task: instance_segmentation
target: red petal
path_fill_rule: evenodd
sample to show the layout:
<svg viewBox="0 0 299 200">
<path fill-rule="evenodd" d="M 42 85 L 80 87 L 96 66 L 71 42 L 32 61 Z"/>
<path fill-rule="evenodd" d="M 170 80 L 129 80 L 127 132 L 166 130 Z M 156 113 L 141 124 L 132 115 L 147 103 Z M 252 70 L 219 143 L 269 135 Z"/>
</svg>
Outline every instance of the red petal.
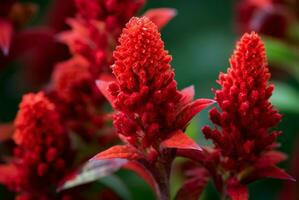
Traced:
<svg viewBox="0 0 299 200">
<path fill-rule="evenodd" d="M 206 99 L 198 99 L 194 101 L 185 106 L 179 113 L 177 117 L 177 127 L 180 128 L 184 129 L 191 119 L 198 113 L 207 107 L 211 105 L 215 102 L 214 100 Z"/>
<path fill-rule="evenodd" d="M 159 29 L 161 29 L 173 18 L 177 15 L 177 11 L 175 9 L 169 8 L 159 8 L 155 9 L 151 9 L 147 11 L 147 12 L 143 15 L 147 17 L 156 24 Z"/>
<path fill-rule="evenodd" d="M 109 84 L 112 82 L 110 81 L 102 80 L 98 80 L 97 79 L 96 84 L 98 88 L 105 97 L 109 102 L 112 106 L 113 105 L 113 101 L 115 97 L 112 95 L 111 94 L 108 90 Z"/>
<path fill-rule="evenodd" d="M 205 170 L 201 170 L 197 169 L 195 175 L 196 177 L 189 179 L 183 183 L 182 187 L 179 190 L 176 195 L 175 200 L 186 200 L 184 199 L 193 200 L 198 200 L 203 190 L 209 179 L 209 176 L 207 171 Z"/>
<path fill-rule="evenodd" d="M 116 145 L 104 151 L 99 153 L 91 159 L 91 161 L 96 160 L 100 160 L 118 158 L 131 160 L 135 160 L 141 158 L 143 158 L 142 157 L 141 153 L 137 151 L 134 147 L 126 145 Z"/>
<path fill-rule="evenodd" d="M 150 185 L 154 191 L 157 186 L 157 184 L 149 171 L 142 165 L 137 162 L 131 161 L 124 165 L 123 168 L 131 170 L 138 174 L 144 180 Z"/>
<path fill-rule="evenodd" d="M 5 56 L 9 54 L 9 50 L 12 36 L 13 30 L 11 23 L 8 22 L 8 21 L 1 19 L 0 20 L 0 25 L 1 29 L 0 34 L 0 48 Z"/>
<path fill-rule="evenodd" d="M 8 164 L 4 165 L 0 165 L 0 183 L 5 184 L 7 183 L 7 181 L 15 176 L 17 172 L 17 168 L 12 164 Z"/>
<path fill-rule="evenodd" d="M 169 137 L 167 138 L 160 144 L 162 148 L 168 148 L 185 149 L 191 149 L 199 151 L 202 151 L 202 148 L 197 145 L 196 142 L 195 142 L 183 132 L 181 130 L 177 130 L 169 135 Z"/>
<path fill-rule="evenodd" d="M 4 124 L 0 124 L 0 142 L 5 141 L 11 138 L 12 138 L 12 137 L 14 131 L 14 127 L 13 123 L 8 123 Z"/>
<path fill-rule="evenodd" d="M 247 186 L 240 184 L 239 181 L 235 180 L 236 179 L 232 179 L 228 181 L 227 188 L 227 193 L 231 200 L 248 200 L 249 197 L 248 190 Z"/>
<path fill-rule="evenodd" d="M 191 86 L 184 88 L 181 92 L 182 96 L 183 95 L 182 99 L 184 99 L 186 103 L 188 103 L 192 101 L 194 97 L 195 91 L 194 92 L 194 87 L 192 84 Z"/>
</svg>

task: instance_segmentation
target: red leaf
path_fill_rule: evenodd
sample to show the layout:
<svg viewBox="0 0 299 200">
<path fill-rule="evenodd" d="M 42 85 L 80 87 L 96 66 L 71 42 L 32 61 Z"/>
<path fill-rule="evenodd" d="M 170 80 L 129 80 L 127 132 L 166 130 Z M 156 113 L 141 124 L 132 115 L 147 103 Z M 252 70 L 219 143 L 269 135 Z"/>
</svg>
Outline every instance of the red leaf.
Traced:
<svg viewBox="0 0 299 200">
<path fill-rule="evenodd" d="M 126 145 L 116 145 L 104 151 L 99 153 L 90 160 L 92 161 L 97 160 L 101 160 L 118 158 L 131 160 L 135 160 L 141 158 L 142 158 L 142 154 L 135 149 L 134 147 Z"/>
<path fill-rule="evenodd" d="M 227 193 L 231 200 L 248 200 L 249 197 L 248 190 L 247 186 L 241 184 L 238 180 L 234 179 L 229 179 L 227 183 Z"/>
<path fill-rule="evenodd" d="M 22 55 L 29 50 L 37 49 L 48 50 L 43 48 L 45 47 L 56 42 L 54 33 L 52 30 L 45 28 L 36 28 L 34 29 L 29 29 L 18 32 L 15 36 L 11 46 L 12 52 L 15 58 L 16 57 L 20 55 Z M 32 43 L 32 38 L 34 38 L 34 43 Z M 42 51 L 37 52 L 42 54 Z"/>
<path fill-rule="evenodd" d="M 167 138 L 160 144 L 162 148 L 168 148 L 185 149 L 190 149 L 200 151 L 202 151 L 202 148 L 197 145 L 196 142 L 195 142 L 183 132 L 181 130 L 177 130 L 170 134 L 168 138 Z"/>
<path fill-rule="evenodd" d="M 153 190 L 157 187 L 157 183 L 156 182 L 149 171 L 142 165 L 137 162 L 133 161 L 129 161 L 126 165 L 123 166 L 123 168 L 128 169 L 133 171 L 137 174 L 150 185 Z"/>
<path fill-rule="evenodd" d="M 13 32 L 13 28 L 11 23 L 5 20 L 1 19 L 0 20 L 0 25 L 1 29 L 0 34 L 0 48 L 5 56 L 7 56 L 9 53 L 10 45 Z"/>
<path fill-rule="evenodd" d="M 184 129 L 191 119 L 198 113 L 207 107 L 211 105 L 215 102 L 214 100 L 206 99 L 198 99 L 188 104 L 178 113 L 177 118 L 176 126 L 179 128 L 180 128 Z"/>
<path fill-rule="evenodd" d="M 251 180 L 249 181 L 258 180 L 264 178 L 270 178 L 286 180 L 294 181 L 296 180 L 292 177 L 282 169 L 279 168 L 275 166 L 270 166 L 268 167 L 256 169 L 252 172 L 249 179 Z"/>
<path fill-rule="evenodd" d="M 11 138 L 12 138 L 12 137 L 14 131 L 14 127 L 13 123 L 8 123 L 4 124 L 0 124 L 0 142 L 5 141 Z"/>
<path fill-rule="evenodd" d="M 115 97 L 113 95 L 112 96 L 108 90 L 108 88 L 110 84 L 113 81 L 102 80 L 98 80 L 97 79 L 96 84 L 98 88 L 105 97 L 109 102 L 112 106 L 113 105 L 113 101 Z"/>
<path fill-rule="evenodd" d="M 198 200 L 203 190 L 209 179 L 209 175 L 207 171 L 202 169 L 198 169 L 196 170 L 192 170 L 192 173 L 194 177 L 185 181 L 182 186 L 179 190 L 176 195 L 175 200 L 186 200 L 184 199 L 193 200 Z"/>
<path fill-rule="evenodd" d="M 15 176 L 17 172 L 17 167 L 16 169 L 15 165 L 11 164 L 8 164 L 4 165 L 0 165 L 0 183 L 5 184 L 7 183 L 7 181 Z"/>
<path fill-rule="evenodd" d="M 203 148 L 203 151 L 200 151 L 192 149 L 178 149 L 176 152 L 176 156 L 178 156 L 188 158 L 194 161 L 198 162 L 202 164 L 204 164 L 204 163 L 206 160 L 208 156 L 207 154 L 206 156 L 206 152 Z"/>
<path fill-rule="evenodd" d="M 147 12 L 143 15 L 147 17 L 156 24 L 159 29 L 161 29 L 173 18 L 177 15 L 177 11 L 175 9 L 169 8 L 158 8 L 154 9 L 151 9 L 147 11 Z"/>
<path fill-rule="evenodd" d="M 260 157 L 255 165 L 258 168 L 263 168 L 267 166 L 272 166 L 278 163 L 287 159 L 287 155 L 281 152 L 277 151 L 269 151 L 265 153 Z"/>
<path fill-rule="evenodd" d="M 176 114 L 180 113 L 183 108 L 193 100 L 194 96 L 194 87 L 193 85 L 183 89 L 180 93 L 181 93 L 182 97 L 180 100 L 179 104 L 177 105 L 178 109 L 177 107 L 177 112 Z"/>
</svg>

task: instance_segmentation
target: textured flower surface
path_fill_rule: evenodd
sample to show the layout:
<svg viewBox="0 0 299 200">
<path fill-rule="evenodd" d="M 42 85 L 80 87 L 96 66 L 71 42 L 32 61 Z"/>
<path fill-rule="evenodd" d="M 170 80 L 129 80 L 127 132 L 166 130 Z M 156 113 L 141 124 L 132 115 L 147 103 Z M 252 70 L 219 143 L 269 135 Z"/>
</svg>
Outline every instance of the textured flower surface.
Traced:
<svg viewBox="0 0 299 200">
<path fill-rule="evenodd" d="M 222 176 L 224 182 L 227 181 L 227 192 L 234 200 L 242 192 L 242 199 L 248 199 L 247 191 L 245 186 L 241 186 L 239 182 L 247 183 L 257 179 L 268 177 L 283 179 L 292 179 L 289 175 L 274 165 L 285 159 L 284 154 L 273 150 L 276 146 L 275 140 L 282 132 L 272 129 L 276 127 L 281 120 L 281 116 L 269 101 L 275 86 L 268 84 L 270 75 L 266 59 L 264 46 L 259 37 L 255 32 L 249 34 L 245 34 L 237 44 L 236 49 L 230 60 L 230 68 L 228 68 L 227 73 L 221 73 L 218 82 L 222 88 L 214 91 L 216 100 L 221 111 L 214 108 L 210 111 L 210 118 L 216 128 L 213 129 L 206 125 L 202 130 L 207 139 L 211 139 L 215 145 L 215 150 L 219 152 L 219 162 L 221 170 L 217 173 Z M 217 171 L 217 166 L 213 168 Z"/>
<path fill-rule="evenodd" d="M 69 19 L 68 23 L 72 26 L 72 30 L 62 33 L 60 37 L 69 47 L 73 54 L 78 54 L 86 58 L 90 62 L 92 75 L 96 78 L 101 72 L 109 70 L 109 65 L 112 64 L 112 58 L 111 54 L 116 44 L 116 41 L 119 36 L 121 30 L 125 24 L 141 7 L 144 3 L 144 0 L 132 1 L 133 0 L 120 1 L 110 0 L 102 1 L 76 0 L 75 2 L 77 9 L 77 14 L 75 18 Z"/>
<path fill-rule="evenodd" d="M 222 153 L 230 159 L 227 163 L 232 165 L 233 169 L 237 165 L 242 166 L 243 162 L 252 162 L 265 150 L 271 149 L 276 138 L 281 133 L 277 131 L 270 131 L 270 128 L 277 126 L 281 119 L 281 115 L 273 107 L 269 101 L 269 99 L 272 94 L 274 87 L 273 85 L 269 85 L 268 81 L 270 77 L 266 60 L 264 47 L 260 39 L 254 32 L 250 34 L 245 34 L 237 46 L 236 50 L 231 58 L 230 62 L 231 66 L 226 73 L 221 73 L 218 82 L 222 88 L 215 91 L 215 97 L 221 110 L 220 114 L 215 107 L 210 112 L 210 117 L 212 121 L 217 127 L 221 127 L 221 130 L 218 129 L 212 130 L 207 127 L 203 129 L 207 138 L 213 139 L 217 147 L 223 150 Z"/>
<path fill-rule="evenodd" d="M 115 146 L 95 156 L 92 160 L 100 160 L 118 158 L 126 159 L 136 161 L 147 170 L 142 175 L 150 173 L 153 178 L 157 185 L 155 187 L 157 194 L 160 199 L 169 199 L 169 176 L 171 164 L 175 155 L 175 149 L 193 149 L 201 152 L 201 148 L 191 139 L 183 133 L 188 123 L 193 117 L 197 113 L 212 103 L 212 100 L 204 99 L 200 99 L 193 101 L 193 88 L 190 87 L 180 92 L 177 88 L 173 70 L 170 66 L 171 57 L 166 51 L 157 26 L 146 17 L 138 18 L 133 17 L 127 24 L 119 40 L 119 45 L 116 49 L 113 55 L 115 60 L 112 70 L 116 80 L 107 80 L 104 78 L 96 83 L 101 91 L 108 99 L 116 111 L 114 115 L 114 125 L 120 137 L 127 144 L 122 146 Z M 153 181 L 148 180 L 152 186 Z"/>
<path fill-rule="evenodd" d="M 129 0 L 120 2 L 116 1 L 102 1 L 76 0 L 75 3 L 77 10 L 76 16 L 67 21 L 71 28 L 71 30 L 60 33 L 59 37 L 62 42 L 67 44 L 73 56 L 70 60 L 58 63 L 52 76 L 52 83 L 50 87 L 50 93 L 53 100 L 62 114 L 63 119 L 71 130 L 80 135 L 85 139 L 92 139 L 100 129 L 103 128 L 103 122 L 105 117 L 102 112 L 104 100 L 101 94 L 96 88 L 95 81 L 102 73 L 110 71 L 109 66 L 112 62 L 112 52 L 114 48 L 121 29 L 126 21 L 143 5 L 144 1 L 133 1 Z M 117 23 L 113 25 L 110 23 Z"/>
<path fill-rule="evenodd" d="M 90 66 L 89 62 L 84 57 L 77 56 L 69 60 L 60 63 L 56 66 L 52 75 L 52 87 L 56 89 L 54 91 L 50 91 L 49 96 L 55 103 L 59 112 L 69 128 L 79 134 L 85 139 L 90 139 L 94 136 L 95 130 L 100 129 L 103 125 L 103 114 L 100 107 L 103 103 L 104 99 L 96 87 L 93 77 L 89 70 Z"/>
<path fill-rule="evenodd" d="M 7 180 L 7 183 L 11 189 L 19 193 L 19 199 L 54 199 L 57 197 L 56 192 L 56 188 L 59 181 L 65 174 L 67 169 L 72 163 L 72 153 L 68 137 L 63 126 L 60 121 L 59 116 L 55 108 L 55 105 L 48 100 L 44 93 L 40 92 L 36 94 L 31 93 L 24 96 L 19 108 L 20 108 L 15 121 L 15 127 L 14 140 L 17 145 L 14 151 L 15 155 L 14 165 L 15 169 L 13 175 Z"/>
</svg>

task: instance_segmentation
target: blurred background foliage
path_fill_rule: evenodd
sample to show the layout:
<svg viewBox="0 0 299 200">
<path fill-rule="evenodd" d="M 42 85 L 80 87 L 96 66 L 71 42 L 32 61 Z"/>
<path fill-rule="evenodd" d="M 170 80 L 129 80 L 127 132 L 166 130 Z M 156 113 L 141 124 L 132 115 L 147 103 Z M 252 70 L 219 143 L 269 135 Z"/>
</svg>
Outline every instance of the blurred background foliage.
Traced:
<svg viewBox="0 0 299 200">
<path fill-rule="evenodd" d="M 235 42 L 239 37 L 235 30 L 234 19 L 234 0 L 211 0 L 207 1 L 203 0 L 149 0 L 146 6 L 141 13 L 148 8 L 163 7 L 171 7 L 177 9 L 178 14 L 162 31 L 162 36 L 164 40 L 166 48 L 173 57 L 172 66 L 174 67 L 179 88 L 181 89 L 193 84 L 195 87 L 197 97 L 212 97 L 211 88 L 218 87 L 215 81 L 220 71 L 225 71 L 229 65 L 228 60 L 234 48 Z M 270 68 L 272 62 L 279 63 L 279 72 L 275 71 L 272 81 L 277 83 L 273 98 L 273 102 L 280 108 L 280 112 L 285 116 L 279 128 L 283 131 L 283 135 L 278 139 L 281 144 L 280 149 L 290 155 L 289 159 L 282 164 L 285 169 L 289 168 L 294 145 L 299 134 L 298 120 L 299 114 L 299 68 L 298 49 L 293 49 L 283 44 L 269 38 L 266 38 L 267 53 L 270 60 Z M 18 79 L 18 72 L 22 67 L 22 63 L 12 63 L 11 66 L 0 71 L 0 121 L 5 122 L 13 120 L 22 94 L 30 89 L 24 87 Z M 98 189 L 104 185 L 110 187 L 116 184 L 120 187 L 111 189 L 119 190 L 116 192 L 125 198 L 140 199 L 145 200 L 154 198 L 153 194 L 145 182 L 130 171 L 122 170 L 116 174 L 117 177 L 99 181 L 95 188 Z M 282 181 L 268 179 L 251 184 L 250 189 L 250 198 L 255 200 L 276 199 L 283 185 Z M 204 111 L 193 121 L 188 129 L 188 134 L 197 140 L 200 144 L 209 144 L 204 139 L 201 133 L 200 129 L 204 124 L 208 123 L 208 112 Z M 40 25 L 45 17 L 46 10 L 51 6 L 51 1 L 47 0 L 30 0 L 40 6 L 39 14 L 31 21 L 31 26 Z M 204 193 L 201 199 L 208 200 L 218 199 L 214 187 L 210 183 Z M 174 177 L 171 182 L 173 194 L 178 187 L 181 181 L 179 177 Z M 4 188 L 0 187 L 0 200 L 9 198 L 4 195 Z M 119 180 L 119 179 L 125 183 L 125 187 Z M 130 192 L 132 196 L 128 196 L 127 192 Z"/>
</svg>

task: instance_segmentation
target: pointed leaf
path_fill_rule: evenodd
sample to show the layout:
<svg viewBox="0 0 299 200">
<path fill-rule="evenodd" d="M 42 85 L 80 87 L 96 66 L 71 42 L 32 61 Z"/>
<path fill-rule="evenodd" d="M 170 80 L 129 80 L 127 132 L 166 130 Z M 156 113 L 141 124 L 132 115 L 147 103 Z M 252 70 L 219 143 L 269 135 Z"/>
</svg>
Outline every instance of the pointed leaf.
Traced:
<svg viewBox="0 0 299 200">
<path fill-rule="evenodd" d="M 281 152 L 277 151 L 270 151 L 265 153 L 260 157 L 255 165 L 258 168 L 260 168 L 268 166 L 272 166 L 278 163 L 287 159 L 287 155 Z"/>
<path fill-rule="evenodd" d="M 15 176 L 16 176 L 17 171 L 17 167 L 16 169 L 15 165 L 11 164 L 2 164 L 4 165 L 0 165 L 0 183 L 2 184 L 6 184 L 8 180 L 9 180 Z"/>
<path fill-rule="evenodd" d="M 99 80 L 97 80 L 96 83 L 97 86 L 100 91 L 105 97 L 109 102 L 112 106 L 113 105 L 113 101 L 115 97 L 112 95 L 111 94 L 108 90 L 109 84 L 110 86 L 111 81 Z"/>
<path fill-rule="evenodd" d="M 0 19 L 0 25 L 1 29 L 0 34 L 0 48 L 5 56 L 7 56 L 9 53 L 10 45 L 12 37 L 13 32 L 13 28 L 11 23 L 3 19 Z"/>
<path fill-rule="evenodd" d="M 209 175 L 207 171 L 206 170 L 198 169 L 197 168 L 196 173 L 192 173 L 194 177 L 189 179 L 184 182 L 182 186 L 179 190 L 176 195 L 175 200 L 186 200 L 184 199 L 193 200 L 198 200 L 203 190 L 209 179 Z"/>
<path fill-rule="evenodd" d="M 147 11 L 147 12 L 143 15 L 147 17 L 156 24 L 159 29 L 161 29 L 173 18 L 177 15 L 177 11 L 175 9 L 169 8 L 158 8 L 154 9 L 151 9 Z"/>
<path fill-rule="evenodd" d="M 185 88 L 180 92 L 182 96 L 181 100 L 180 98 L 180 104 L 179 102 L 177 114 L 181 112 L 181 109 L 185 108 L 183 107 L 185 106 L 191 102 L 192 102 L 192 101 L 194 97 L 194 86 L 192 86 L 194 85 L 190 86 L 186 88 Z"/>
<path fill-rule="evenodd" d="M 185 106 L 178 114 L 177 117 L 177 121 L 176 126 L 179 128 L 185 128 L 186 126 L 193 117 L 198 113 L 207 107 L 211 105 L 215 102 L 214 100 L 206 99 L 198 99 L 194 101 Z"/>
<path fill-rule="evenodd" d="M 131 160 L 135 160 L 141 158 L 142 158 L 142 154 L 135 149 L 134 147 L 127 145 L 116 145 L 104 151 L 99 153 L 91 159 L 91 163 L 92 161 L 101 160 L 118 158 Z"/>
<path fill-rule="evenodd" d="M 127 163 L 127 159 L 111 159 L 107 160 L 95 160 L 91 162 L 88 162 L 84 165 L 78 171 L 71 174 L 65 178 L 63 180 L 60 185 L 57 189 L 57 191 L 59 191 L 71 188 L 88 183 L 98 180 L 100 178 L 110 175 L 121 168 L 121 167 Z"/>
<path fill-rule="evenodd" d="M 176 156 L 178 156 L 191 159 L 192 160 L 198 162 L 202 164 L 206 161 L 207 157 L 205 150 L 203 148 L 203 151 L 199 151 L 194 149 L 178 149 L 176 152 Z"/>
<path fill-rule="evenodd" d="M 114 175 L 109 175 L 111 176 L 104 177 L 99 179 L 98 182 L 103 183 L 101 184 L 105 185 L 111 189 L 118 194 L 119 197 L 124 200 L 131 200 L 132 198 L 130 191 L 128 189 L 127 185 L 118 177 Z"/>
<path fill-rule="evenodd" d="M 248 200 L 249 198 L 248 190 L 247 186 L 243 185 L 238 181 L 235 179 L 231 179 L 228 181 L 227 188 L 227 193 L 231 200 Z"/>
<path fill-rule="evenodd" d="M 14 127 L 13 123 L 7 123 L 5 124 L 0 124 L 0 142 L 7 141 L 5 140 L 11 139 L 14 131 Z"/>
<path fill-rule="evenodd" d="M 279 168 L 275 166 L 271 166 L 267 167 L 254 170 L 251 176 L 252 179 L 254 180 L 258 180 L 264 178 L 270 178 L 286 180 L 294 181 L 296 180 L 292 177 L 282 169 Z"/>
<path fill-rule="evenodd" d="M 170 134 L 160 145 L 163 148 L 168 148 L 185 149 L 190 149 L 200 151 L 202 151 L 202 148 L 197 145 L 195 141 L 194 141 L 183 132 L 181 130 L 177 130 Z"/>
</svg>

